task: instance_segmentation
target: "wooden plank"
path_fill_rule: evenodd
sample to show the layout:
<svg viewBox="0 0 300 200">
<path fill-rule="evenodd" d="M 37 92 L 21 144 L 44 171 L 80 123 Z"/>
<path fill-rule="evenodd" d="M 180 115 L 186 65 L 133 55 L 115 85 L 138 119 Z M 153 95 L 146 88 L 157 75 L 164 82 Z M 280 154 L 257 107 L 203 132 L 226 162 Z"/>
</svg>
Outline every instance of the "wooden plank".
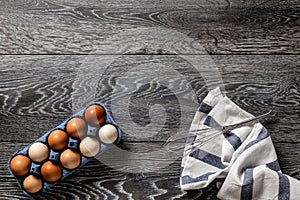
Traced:
<svg viewBox="0 0 300 200">
<path fill-rule="evenodd" d="M 179 37 L 190 37 L 193 42 L 204 47 L 203 54 L 299 54 L 299 32 L 297 28 L 299 24 L 299 8 L 296 1 L 245 1 L 197 1 L 192 0 L 188 1 L 168 1 L 164 3 L 143 1 L 139 3 L 131 1 L 115 2 L 108 6 L 106 2 L 96 1 L 86 2 L 75 1 L 53 2 L 41 1 L 1 2 L 0 23 L 0 54 L 109 54 L 118 54 L 121 47 L 130 45 L 134 41 L 138 43 L 140 50 L 132 53 L 149 53 L 160 54 L 164 48 L 152 51 L 153 40 L 157 44 L 171 43 L 175 46 Z"/>
<path fill-rule="evenodd" d="M 13 11 L 25 9 L 38 8 L 49 8 L 47 9 L 70 7 L 90 7 L 113 8 L 141 8 L 143 9 L 148 8 L 152 9 L 179 8 L 177 9 L 186 8 L 204 7 L 219 8 L 246 8 L 250 9 L 256 8 L 271 9 L 269 8 L 278 9 L 284 9 L 297 7 L 299 6 L 297 0 L 285 0 L 281 1 L 275 0 L 263 1 L 259 0 L 239 1 L 229 0 L 231 1 L 221 0 L 208 1 L 190 0 L 166 0 L 164 1 L 154 0 L 150 2 L 146 0 L 119 0 L 111 2 L 102 1 L 94 0 L 54 0 L 50 2 L 43 0 L 34 1 L 26 0 L 21 0 L 17 2 L 9 1 L 2 1 L 0 5 L 3 10 L 11 9 Z"/>
<path fill-rule="evenodd" d="M 207 73 L 195 71 L 196 66 L 192 66 L 179 56 L 128 55 L 117 59 L 111 65 L 106 66 L 102 74 L 100 65 L 93 65 L 94 59 L 90 60 L 85 56 L 1 56 L 0 107 L 2 107 L 0 124 L 5 133 L 0 135 L 1 141 L 33 141 L 49 129 L 54 127 L 76 111 L 89 103 L 97 100 L 106 104 L 110 109 L 116 120 L 125 131 L 124 141 L 164 141 L 173 134 L 177 132 L 183 134 L 188 129 L 199 102 L 207 92 L 207 84 L 204 80 Z M 220 80 L 216 74 L 210 78 L 214 86 L 224 83 L 226 93 L 236 103 L 247 111 L 256 115 L 263 113 L 271 109 L 277 113 L 276 120 L 265 123 L 275 142 L 299 142 L 297 135 L 299 131 L 299 75 L 298 64 L 299 56 L 211 56 L 213 62 L 208 62 L 206 56 L 200 56 L 200 61 L 208 65 L 208 69 L 218 67 L 223 80 Z M 137 81 L 142 77 L 151 77 L 143 80 L 140 86 L 129 83 L 133 80 Z M 135 69 L 143 69 L 146 74 L 137 74 Z M 99 56 L 100 60 L 104 61 L 105 56 Z M 158 80 L 151 80 L 155 75 Z M 156 71 L 163 73 L 160 77 Z M 157 71 L 152 67 L 159 67 Z M 150 72 L 145 70 L 150 67 Z M 88 68 L 88 72 L 83 71 Z"/>
<path fill-rule="evenodd" d="M 217 189 L 213 186 L 211 186 L 201 192 L 192 192 L 186 193 L 181 191 L 179 187 L 180 159 L 175 160 L 165 167 L 157 171 L 156 163 L 154 159 L 148 160 L 141 158 L 130 158 L 125 162 L 119 161 L 120 157 L 116 156 L 114 161 L 121 165 L 105 165 L 97 160 L 93 160 L 63 181 L 58 184 L 47 192 L 41 195 L 39 199 L 75 198 L 106 198 L 114 199 L 118 197 L 124 199 L 131 197 L 135 199 L 147 199 L 153 196 L 158 199 L 169 199 L 173 197 L 177 197 L 181 199 L 191 199 L 198 195 L 202 199 L 207 199 L 216 198 Z M 11 142 L 1 142 L 0 152 L 2 153 L 0 164 L 0 172 L 2 181 L 0 181 L 0 199 L 11 198 L 25 199 L 18 187 L 15 181 L 9 173 L 6 164 L 8 159 L 16 146 L 16 144 Z M 295 178 L 300 178 L 300 164 L 298 159 L 300 144 L 284 143 L 275 145 L 283 172 Z M 152 150 L 160 147 L 158 143 L 131 143 L 129 142 L 120 146 L 123 148 L 132 151 L 141 151 L 146 150 L 150 153 Z M 148 169 L 154 170 L 147 173 L 143 172 L 143 170 L 138 168 L 139 161 L 148 165 Z M 28 145 L 25 143 L 18 143 L 17 147 L 22 147 Z M 111 154 L 104 159 L 113 158 Z M 167 162 L 169 160 L 161 160 L 160 163 Z M 133 167 L 136 162 L 136 168 Z M 159 159 L 159 154 L 156 158 Z"/>
</svg>

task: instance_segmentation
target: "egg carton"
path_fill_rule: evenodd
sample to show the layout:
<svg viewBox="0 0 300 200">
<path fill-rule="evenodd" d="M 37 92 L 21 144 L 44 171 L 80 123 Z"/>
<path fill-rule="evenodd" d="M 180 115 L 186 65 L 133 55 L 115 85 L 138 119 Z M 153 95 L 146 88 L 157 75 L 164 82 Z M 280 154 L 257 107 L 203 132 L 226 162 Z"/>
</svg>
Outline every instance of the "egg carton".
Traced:
<svg viewBox="0 0 300 200">
<path fill-rule="evenodd" d="M 98 156 L 109 149 L 113 145 L 117 144 L 120 140 L 122 135 L 121 129 L 117 125 L 106 107 L 101 103 L 97 102 L 86 107 L 77 113 L 71 116 L 54 128 L 48 131 L 41 137 L 37 139 L 37 140 L 21 150 L 15 152 L 8 162 L 8 168 L 10 172 L 15 178 L 17 182 L 24 194 L 30 197 L 34 197 L 40 194 L 57 183 L 63 180 L 77 169 L 81 167 L 91 160 L 94 157 Z M 60 150 L 55 150 L 50 147 L 48 139 L 50 134 L 56 130 L 61 130 L 67 133 L 68 138 L 66 146 Z M 85 132 L 83 136 L 78 138 L 68 134 L 66 129 L 67 122 L 74 118 L 78 118 L 83 119 L 86 124 Z M 85 111 L 91 106 L 101 106 L 105 111 L 105 118 L 103 123 L 95 124 L 91 125 L 85 117 Z M 99 152 L 92 157 L 82 154 L 80 147 L 80 143 L 87 137 L 99 142 Z M 49 181 L 49 177 L 44 177 L 41 171 L 42 166 L 46 163 L 50 163 L 56 166 L 60 166 L 62 170 L 59 180 Z M 62 161 L 61 156 L 66 150 L 79 153 L 80 164 L 73 169 L 64 167 L 69 165 Z M 100 139 L 99 134 L 101 128 L 113 125 L 117 131 L 117 137 L 114 142 L 110 144 L 105 143 L 101 140 L 106 140 L 108 139 Z M 29 154 L 29 150 L 32 145 L 37 143 L 40 144 L 41 142 L 43 147 L 48 147 L 48 153 L 47 157 L 41 161 L 33 161 L 34 153 Z M 18 168 L 17 172 L 11 169 L 11 161 L 17 156 L 22 158 L 26 157 L 27 162 L 29 157 L 30 164 L 26 163 L 20 163 L 20 159 L 13 162 L 17 166 L 27 165 L 29 169 L 24 166 L 24 172 Z M 74 165 L 74 160 L 71 159 L 70 165 Z M 27 178 L 26 185 L 26 189 L 24 186 L 26 177 Z M 53 177 L 57 176 L 57 174 L 52 173 Z M 40 181 L 43 183 L 40 189 Z M 76 127 L 80 129 L 82 127 Z M 27 179 L 33 179 L 32 181 Z M 62 162 L 66 164 L 63 165 Z M 95 116 L 97 118 L 96 113 Z"/>
</svg>

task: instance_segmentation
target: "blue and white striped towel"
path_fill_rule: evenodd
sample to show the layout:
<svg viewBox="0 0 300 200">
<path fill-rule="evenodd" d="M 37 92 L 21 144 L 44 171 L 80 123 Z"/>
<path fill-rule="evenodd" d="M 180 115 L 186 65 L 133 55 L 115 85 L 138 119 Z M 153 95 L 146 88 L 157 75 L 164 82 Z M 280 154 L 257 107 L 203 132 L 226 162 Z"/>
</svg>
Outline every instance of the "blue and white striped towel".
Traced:
<svg viewBox="0 0 300 200">
<path fill-rule="evenodd" d="M 201 189 L 209 185 L 210 183 L 215 182 L 220 189 L 218 193 L 218 198 L 231 200 L 238 199 L 277 199 L 281 200 L 296 199 L 300 199 L 300 181 L 297 180 L 282 173 L 278 162 L 277 157 L 272 141 L 268 132 L 259 122 L 253 125 L 248 125 L 231 130 L 230 134 L 221 134 L 213 140 L 197 149 L 197 142 L 193 143 L 193 148 L 187 145 L 185 149 L 182 161 L 182 169 L 180 183 L 183 190 Z M 223 125 L 228 125 L 240 122 L 253 116 L 240 108 L 227 97 L 223 95 L 218 87 L 208 93 L 206 97 L 200 105 L 199 109 L 196 113 L 191 126 L 191 130 L 210 127 L 217 123 Z M 187 142 L 196 141 L 198 137 L 189 137 Z M 212 130 L 204 133 L 209 139 Z"/>
</svg>

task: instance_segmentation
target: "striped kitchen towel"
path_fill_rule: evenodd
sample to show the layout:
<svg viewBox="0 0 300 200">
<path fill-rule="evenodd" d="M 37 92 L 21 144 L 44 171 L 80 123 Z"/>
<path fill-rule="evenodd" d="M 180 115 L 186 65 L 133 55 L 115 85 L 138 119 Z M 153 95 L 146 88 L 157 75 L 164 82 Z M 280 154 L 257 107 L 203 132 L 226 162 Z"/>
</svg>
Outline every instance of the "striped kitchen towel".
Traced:
<svg viewBox="0 0 300 200">
<path fill-rule="evenodd" d="M 300 199 L 300 181 L 282 173 L 278 162 L 276 153 L 270 136 L 267 130 L 259 123 L 252 125 L 246 125 L 242 127 L 231 130 L 227 133 L 222 134 L 214 129 L 204 132 L 206 140 L 212 138 L 202 146 L 197 146 L 198 140 L 201 136 L 191 136 L 187 139 L 187 143 L 182 160 L 180 184 L 183 190 L 201 189 L 212 183 L 216 183 L 219 188 L 218 198 L 231 200 L 238 199 L 277 199 L 281 200 L 296 199 Z M 191 130 L 208 128 L 217 124 L 224 125 L 234 124 L 240 122 L 253 116 L 240 108 L 227 97 L 222 95 L 221 89 L 217 88 L 208 93 L 196 113 L 191 126 Z"/>
</svg>

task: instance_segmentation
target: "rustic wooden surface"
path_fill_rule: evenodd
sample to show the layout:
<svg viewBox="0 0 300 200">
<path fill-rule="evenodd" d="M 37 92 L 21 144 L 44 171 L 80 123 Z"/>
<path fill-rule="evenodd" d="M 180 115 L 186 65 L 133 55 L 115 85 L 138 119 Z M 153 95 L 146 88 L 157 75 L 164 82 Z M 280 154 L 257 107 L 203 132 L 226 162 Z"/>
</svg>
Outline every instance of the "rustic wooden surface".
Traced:
<svg viewBox="0 0 300 200">
<path fill-rule="evenodd" d="M 283 172 L 300 180 L 300 163 L 299 159 L 300 141 L 300 117 L 299 20 L 299 2 L 295 0 L 281 1 L 239 1 L 233 0 L 197 1 L 193 0 L 185 1 L 116 1 L 110 2 L 93 0 L 89 1 L 63 0 L 45 1 L 41 0 L 35 1 L 0 1 L 0 118 L 0 153 L 0 199 L 26 199 L 9 173 L 6 165 L 9 158 L 15 151 L 28 145 L 50 128 L 54 127 L 75 111 L 78 95 L 88 94 L 97 88 L 95 96 L 85 97 L 83 101 L 100 100 L 110 106 L 124 98 L 122 88 L 117 92 L 112 92 L 116 87 L 115 78 L 137 75 L 132 71 L 125 74 L 131 68 L 136 69 L 140 66 L 169 66 L 181 73 L 183 93 L 187 95 L 184 102 L 179 102 L 176 95 L 159 83 L 154 81 L 139 88 L 126 88 L 138 91 L 130 95 L 129 118 L 117 107 L 114 114 L 122 124 L 135 124 L 141 127 L 151 124 L 156 131 L 161 123 L 151 116 L 153 111 L 152 105 L 159 104 L 165 109 L 167 119 L 162 130 L 150 137 L 145 137 L 146 131 L 134 136 L 135 131 L 128 126 L 122 139 L 121 148 L 133 154 L 125 159 L 120 156 L 112 158 L 114 166 L 106 165 L 94 160 L 63 181 L 40 196 L 40 199 L 60 199 L 64 198 L 97 199 L 215 199 L 217 191 L 214 185 L 203 191 L 182 192 L 179 187 L 180 154 L 173 155 L 154 150 L 161 149 L 164 142 L 178 127 L 180 117 L 184 126 L 188 126 L 197 107 L 197 103 L 207 92 L 204 79 L 194 69 L 191 64 L 180 57 L 162 49 L 151 43 L 151 36 L 156 40 L 156 33 L 150 30 L 163 30 L 157 34 L 163 40 L 172 39 L 168 30 L 178 31 L 177 39 L 186 35 L 193 39 L 192 43 L 179 43 L 172 46 L 172 50 L 201 60 L 209 68 L 218 68 L 222 78 L 215 77 L 211 78 L 216 86 L 223 82 L 226 94 L 241 107 L 254 114 L 260 114 L 270 109 L 277 113 L 276 119 L 264 122 L 272 137 Z M 82 76 L 84 69 L 91 65 L 93 55 L 88 54 L 92 54 L 102 61 L 118 56 L 109 66 L 99 81 L 90 75 Z M 128 52 L 130 55 L 119 56 L 121 49 L 131 43 L 133 37 L 143 44 L 140 49 Z M 175 87 L 178 79 L 170 74 L 164 74 L 171 87 Z M 148 151 L 151 156 L 145 158 L 137 156 Z M 203 49 L 194 49 L 197 43 L 202 45 Z M 183 116 L 178 112 L 184 108 Z M 197 96 L 191 95 L 190 88 Z M 214 62 L 206 62 L 207 57 Z M 158 170 L 159 165 L 165 166 Z M 109 154 L 102 156 L 113 157 Z"/>
<path fill-rule="evenodd" d="M 196 39 L 204 46 L 209 53 L 219 54 L 299 54 L 299 46 L 299 4 L 297 0 L 279 1 L 272 0 L 266 1 L 252 0 L 248 1 L 230 0 L 198 1 L 194 0 L 174 2 L 170 0 L 165 2 L 140 0 L 136 1 L 118 1 L 111 3 L 96 0 L 90 1 L 67 0 L 63 1 L 47 1 L 39 0 L 35 1 L 23 0 L 18 2 L 10 1 L 0 1 L 0 21 L 1 25 L 0 34 L 0 53 L 13 54 L 78 54 L 89 53 L 95 45 L 100 46 L 111 42 L 108 38 L 113 34 L 118 34 L 121 30 L 142 27 L 150 27 L 161 26 L 175 29 Z M 147 38 L 147 33 L 143 33 L 140 37 Z M 124 40 L 124 38 L 113 38 L 112 40 Z"/>
</svg>

